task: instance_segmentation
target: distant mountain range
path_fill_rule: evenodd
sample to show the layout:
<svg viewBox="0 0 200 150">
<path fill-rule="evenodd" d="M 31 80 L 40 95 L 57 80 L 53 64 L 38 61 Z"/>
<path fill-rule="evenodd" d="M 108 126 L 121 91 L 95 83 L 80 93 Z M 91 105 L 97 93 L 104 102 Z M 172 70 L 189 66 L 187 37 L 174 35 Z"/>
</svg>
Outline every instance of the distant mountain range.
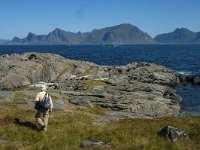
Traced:
<svg viewBox="0 0 200 150">
<path fill-rule="evenodd" d="M 95 29 L 90 32 L 78 32 L 76 33 L 62 30 L 57 28 L 48 34 L 46 35 L 37 35 L 33 33 L 28 33 L 27 37 L 21 39 L 17 37 L 14 37 L 11 41 L 1 40 L 0 39 L 0 44 L 19 45 L 85 45 L 89 44 L 96 45 L 108 45 L 131 44 L 148 44 L 171 43 L 200 43 L 200 32 L 193 32 L 185 28 L 177 29 L 175 31 L 158 35 L 153 39 L 152 37 L 135 26 L 130 24 L 121 24 L 119 25 L 113 26 L 100 29 Z"/>
<path fill-rule="evenodd" d="M 12 44 L 55 44 L 62 45 L 67 44 L 71 45 L 84 44 L 151 44 L 155 43 L 154 39 L 146 33 L 145 33 L 135 26 L 134 26 L 130 24 L 121 24 L 116 26 L 108 27 L 101 29 L 96 29 L 90 32 L 84 32 L 86 33 L 79 32 L 75 33 L 62 30 L 57 28 L 51 32 L 47 35 L 37 35 L 33 33 L 29 33 L 26 38 L 21 39 L 17 37 L 14 37 L 11 41 Z"/>
<path fill-rule="evenodd" d="M 71 45 L 82 44 L 150 44 L 155 43 L 154 39 L 146 33 L 142 31 L 137 27 L 130 24 L 121 24 L 119 25 L 105 28 L 101 29 L 96 29 L 90 32 L 84 32 L 86 33 L 78 32 L 77 33 L 69 32 L 57 28 L 51 32 L 47 35 L 37 35 L 33 33 L 29 33 L 26 38 L 21 39 L 17 37 L 14 37 L 11 41 L 11 43 L 22 44 L 60 44 L 58 45 L 67 44 Z"/>
<path fill-rule="evenodd" d="M 193 32 L 185 28 L 178 28 L 173 31 L 173 32 L 161 34 L 156 36 L 154 39 L 159 43 L 195 43 L 193 44 L 197 43 L 200 43 L 200 32 Z"/>
<path fill-rule="evenodd" d="M 8 40 L 0 39 L 0 44 L 4 44 L 5 43 L 10 41 Z"/>
</svg>

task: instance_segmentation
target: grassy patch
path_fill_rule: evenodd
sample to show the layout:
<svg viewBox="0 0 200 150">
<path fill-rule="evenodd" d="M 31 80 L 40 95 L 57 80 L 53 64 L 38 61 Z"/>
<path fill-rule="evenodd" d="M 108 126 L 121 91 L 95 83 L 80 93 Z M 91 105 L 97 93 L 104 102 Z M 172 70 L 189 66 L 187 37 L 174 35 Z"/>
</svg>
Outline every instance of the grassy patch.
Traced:
<svg viewBox="0 0 200 150">
<path fill-rule="evenodd" d="M 17 105 L 20 104 L 26 104 L 26 102 L 18 102 L 14 101 L 12 102 L 0 102 L 0 106 L 5 107 L 8 109 L 16 109 Z"/>
<path fill-rule="evenodd" d="M 23 92 L 19 91 L 15 91 L 15 98 L 32 98 L 32 96 L 27 95 Z"/>
<path fill-rule="evenodd" d="M 98 86 L 102 86 L 107 87 L 111 85 L 104 82 L 105 81 L 95 80 L 84 80 L 82 81 L 81 82 L 81 83 L 86 84 L 88 86 L 93 86 L 91 87 Z"/>
<path fill-rule="evenodd" d="M 81 107 L 78 107 L 76 108 L 77 112 L 84 113 L 88 113 L 96 115 L 104 115 L 107 110 L 108 112 L 108 109 L 106 108 L 104 108 L 98 105 L 94 105 L 93 107 L 89 109 Z"/>
<path fill-rule="evenodd" d="M 86 71 L 81 74 L 81 76 L 90 75 L 91 74 L 99 68 L 97 67 L 93 67 L 86 70 Z"/>
<path fill-rule="evenodd" d="M 92 73 L 92 69 L 87 69 L 86 71 L 81 74 L 81 76 L 90 75 Z"/>
<path fill-rule="evenodd" d="M 121 150 L 136 150 L 140 149 L 149 150 L 178 150 L 176 149 L 185 150 L 196 150 L 200 149 L 200 117 L 172 117 L 149 119 L 134 119 L 112 122 L 104 126 L 96 126 L 92 124 L 92 120 L 90 114 L 94 114 L 103 115 L 105 111 L 97 106 L 91 109 L 77 109 L 72 111 L 62 112 L 54 112 L 50 114 L 48 132 L 46 133 L 38 132 L 34 116 L 36 110 L 26 110 L 12 109 L 0 110 L 0 139 L 7 141 L 5 145 L 0 145 L 0 149 L 34 149 L 32 150 L 41 149 L 66 149 L 73 150 L 80 149 L 80 142 L 86 140 L 102 140 L 109 141 L 113 144 L 105 148 L 101 147 L 93 148 L 96 149 Z M 190 133 L 192 140 L 182 139 L 175 143 L 172 142 L 160 137 L 157 133 L 166 125 L 170 125 L 184 130 Z M 19 123 L 15 123 L 16 119 L 19 119 Z"/>
<path fill-rule="evenodd" d="M 69 68 L 65 68 L 58 74 L 61 76 L 67 73 L 71 73 L 70 72 Z"/>
</svg>

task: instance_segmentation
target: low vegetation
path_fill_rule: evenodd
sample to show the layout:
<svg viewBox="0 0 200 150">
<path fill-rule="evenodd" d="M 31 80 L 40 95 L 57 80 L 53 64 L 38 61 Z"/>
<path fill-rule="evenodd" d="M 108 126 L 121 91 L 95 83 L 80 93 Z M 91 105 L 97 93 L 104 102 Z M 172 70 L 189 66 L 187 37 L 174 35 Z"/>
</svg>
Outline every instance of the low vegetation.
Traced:
<svg viewBox="0 0 200 150">
<path fill-rule="evenodd" d="M 93 124 L 92 115 L 103 116 L 105 109 L 96 107 L 92 109 L 77 108 L 72 110 L 68 110 L 64 112 L 54 112 L 50 114 L 48 132 L 43 132 L 39 131 L 34 118 L 35 110 L 18 109 L 14 106 L 19 104 L 11 102 L 12 103 L 1 103 L 0 116 L 0 139 L 6 142 L 0 145 L 0 149 L 11 149 L 13 150 L 18 149 L 22 150 L 33 149 L 38 149 L 73 150 L 80 149 L 80 143 L 85 140 L 102 140 L 111 142 L 111 145 L 105 147 L 101 146 L 92 149 L 124 150 L 138 150 L 142 149 L 147 150 L 174 150 L 178 149 L 183 150 L 196 150 L 200 149 L 200 117 L 172 117 L 148 119 L 133 119 L 110 122 L 103 126 Z M 170 125 L 186 131 L 190 134 L 191 139 L 181 139 L 174 143 L 166 139 L 162 138 L 157 134 L 165 125 Z"/>
<path fill-rule="evenodd" d="M 111 85 L 103 81 L 99 80 L 82 80 L 81 83 L 85 84 L 85 85 L 93 87 L 98 86 L 102 86 L 107 87 Z"/>
</svg>

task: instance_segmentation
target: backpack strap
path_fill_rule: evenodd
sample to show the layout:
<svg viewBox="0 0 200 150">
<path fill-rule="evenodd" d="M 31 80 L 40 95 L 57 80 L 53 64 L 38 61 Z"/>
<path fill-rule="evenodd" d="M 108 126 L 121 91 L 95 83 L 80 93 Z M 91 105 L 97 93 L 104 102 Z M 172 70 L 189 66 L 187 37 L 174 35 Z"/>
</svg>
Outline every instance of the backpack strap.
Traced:
<svg viewBox="0 0 200 150">
<path fill-rule="evenodd" d="M 42 100 L 43 103 L 47 95 L 47 92 L 46 92 Z"/>
</svg>

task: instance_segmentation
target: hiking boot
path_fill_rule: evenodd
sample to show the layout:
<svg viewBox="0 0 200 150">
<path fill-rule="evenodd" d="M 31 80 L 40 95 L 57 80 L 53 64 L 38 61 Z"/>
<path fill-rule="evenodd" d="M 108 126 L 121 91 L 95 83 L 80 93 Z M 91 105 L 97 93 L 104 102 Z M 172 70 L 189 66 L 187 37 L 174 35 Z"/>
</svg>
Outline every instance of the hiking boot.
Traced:
<svg viewBox="0 0 200 150">
<path fill-rule="evenodd" d="M 45 129 L 45 125 L 44 124 L 41 128 L 41 130 L 44 130 Z"/>
<path fill-rule="evenodd" d="M 44 127 L 43 132 L 47 132 L 47 128 L 45 128 Z"/>
<path fill-rule="evenodd" d="M 41 131 L 46 132 L 47 132 L 47 129 L 44 124 L 41 128 Z"/>
</svg>

